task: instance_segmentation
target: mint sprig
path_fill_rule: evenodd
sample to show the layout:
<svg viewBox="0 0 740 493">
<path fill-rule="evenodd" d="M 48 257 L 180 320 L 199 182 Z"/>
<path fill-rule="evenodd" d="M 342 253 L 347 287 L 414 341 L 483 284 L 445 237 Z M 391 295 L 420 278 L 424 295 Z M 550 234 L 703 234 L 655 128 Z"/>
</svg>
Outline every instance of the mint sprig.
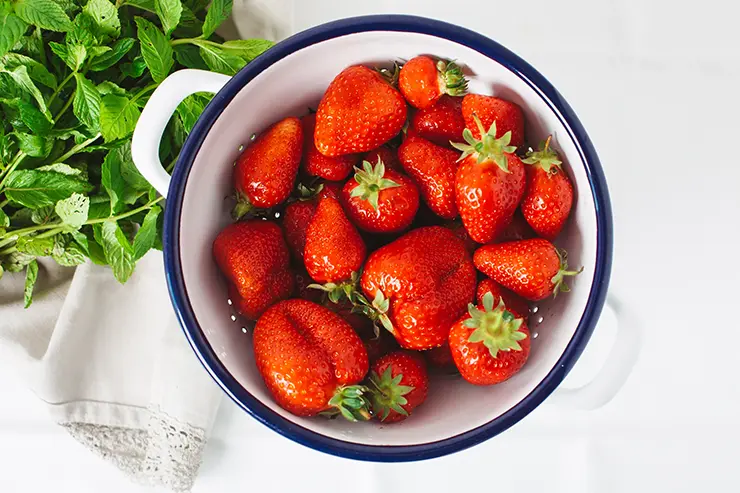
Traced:
<svg viewBox="0 0 740 493">
<path fill-rule="evenodd" d="M 273 44 L 263 39 L 224 41 L 214 31 L 230 16 L 233 0 L 0 0 L 0 284 L 3 273 L 26 270 L 25 303 L 30 306 L 40 257 L 49 257 L 64 266 L 78 265 L 88 259 L 99 264 L 111 266 L 113 275 L 122 283 L 132 275 L 137 260 L 152 248 L 161 248 L 161 233 L 164 201 L 137 171 L 131 158 L 130 139 L 147 98 L 171 72 L 184 68 L 208 69 L 232 75 Z M 168 172 L 173 169 L 183 142 L 212 96 L 201 92 L 186 99 L 178 108 L 163 136 L 159 155 Z"/>
</svg>

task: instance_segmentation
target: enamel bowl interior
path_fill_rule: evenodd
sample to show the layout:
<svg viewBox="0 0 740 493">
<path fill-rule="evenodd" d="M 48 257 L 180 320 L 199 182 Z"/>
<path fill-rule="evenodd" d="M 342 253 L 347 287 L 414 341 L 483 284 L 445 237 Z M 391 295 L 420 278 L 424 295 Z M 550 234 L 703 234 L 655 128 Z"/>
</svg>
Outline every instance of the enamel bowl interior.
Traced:
<svg viewBox="0 0 740 493">
<path fill-rule="evenodd" d="M 276 413 L 296 424 L 322 435 L 348 442 L 367 445 L 416 445 L 447 439 L 488 423 L 512 408 L 530 393 L 554 367 L 574 334 L 584 312 L 594 276 L 596 249 L 596 213 L 584 163 L 564 126 L 539 93 L 506 67 L 470 48 L 449 40 L 425 34 L 401 32 L 371 31 L 351 34 L 321 42 L 299 50 L 271 65 L 240 90 L 209 131 L 195 159 L 185 187 L 180 228 L 180 251 L 183 279 L 195 317 L 209 344 L 224 366 L 243 388 Z M 220 229 L 227 224 L 232 165 L 249 138 L 283 117 L 304 115 L 309 107 L 315 108 L 330 81 L 343 69 L 354 64 L 386 65 L 394 59 L 408 59 L 419 54 L 430 54 L 459 61 L 469 71 L 471 92 L 494 95 L 517 102 L 525 111 L 527 139 L 531 146 L 552 133 L 554 147 L 560 151 L 568 173 L 574 181 L 577 195 L 571 219 L 556 244 L 568 250 L 570 267 L 584 266 L 584 272 L 570 283 L 572 292 L 541 303 L 530 319 L 533 340 L 529 360 L 523 370 L 505 383 L 490 387 L 479 387 L 467 384 L 458 377 L 434 376 L 426 403 L 415 411 L 413 418 L 398 424 L 384 426 L 376 422 L 355 424 L 339 420 L 294 417 L 275 404 L 264 385 L 254 363 L 248 324 L 232 315 L 224 282 L 211 257 L 211 244 Z"/>
</svg>

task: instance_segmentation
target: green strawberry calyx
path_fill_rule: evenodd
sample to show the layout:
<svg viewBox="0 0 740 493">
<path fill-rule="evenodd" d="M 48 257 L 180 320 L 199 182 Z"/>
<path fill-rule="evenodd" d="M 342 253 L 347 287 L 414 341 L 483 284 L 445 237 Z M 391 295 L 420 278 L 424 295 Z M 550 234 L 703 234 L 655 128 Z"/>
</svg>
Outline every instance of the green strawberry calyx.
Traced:
<svg viewBox="0 0 740 493">
<path fill-rule="evenodd" d="M 373 371 L 370 377 L 371 391 L 370 395 L 371 399 L 373 412 L 382 422 L 388 417 L 391 411 L 394 411 L 408 417 L 408 413 L 402 406 L 408 403 L 407 399 L 404 396 L 414 390 L 414 386 L 400 385 L 404 375 L 399 374 L 394 377 L 392 375 L 392 365 L 390 365 L 383 371 L 382 376 Z"/>
<path fill-rule="evenodd" d="M 493 161 L 505 172 L 509 173 L 507 155 L 516 152 L 516 147 L 509 145 L 512 133 L 508 131 L 498 139 L 495 137 L 496 133 L 496 122 L 494 121 L 487 132 L 484 127 L 478 116 L 474 114 L 473 117 L 476 124 L 481 135 L 481 139 L 476 139 L 470 130 L 466 128 L 463 133 L 463 137 L 466 143 L 458 143 L 450 142 L 453 147 L 463 152 L 458 160 L 459 162 L 470 156 L 477 155 L 477 163 L 481 164 L 487 161 Z"/>
<path fill-rule="evenodd" d="M 468 309 L 470 317 L 463 322 L 466 327 L 474 329 L 467 340 L 472 343 L 482 343 L 488 348 L 492 358 L 497 358 L 499 351 L 509 352 L 513 350 L 522 351 L 519 341 L 527 338 L 527 334 L 519 330 L 523 323 L 523 318 L 518 318 L 506 309 L 503 300 L 499 299 L 498 305 L 494 308 L 494 298 L 492 293 L 488 292 L 483 296 L 483 311 L 471 303 Z"/>
<path fill-rule="evenodd" d="M 254 207 L 251 203 L 246 195 L 241 192 L 237 191 L 235 196 L 236 200 L 236 203 L 231 212 L 232 217 L 236 222 L 248 214 L 253 211 Z"/>
<path fill-rule="evenodd" d="M 553 286 L 553 297 L 556 297 L 559 292 L 569 292 L 570 288 L 565 282 L 566 277 L 571 276 L 575 276 L 583 272 L 584 269 L 583 265 L 578 271 L 568 271 L 567 252 L 561 249 L 556 249 L 556 251 L 560 260 L 560 267 L 557 273 L 552 277 L 551 282 Z"/>
<path fill-rule="evenodd" d="M 354 305 L 353 311 L 360 313 L 368 317 L 374 324 L 375 336 L 379 336 L 379 324 L 391 333 L 395 335 L 395 329 L 388 315 L 390 307 L 390 301 L 386 298 L 381 290 L 377 289 L 374 299 L 370 302 L 366 297 L 359 293 L 355 293 L 354 299 L 352 301 Z"/>
<path fill-rule="evenodd" d="M 378 209 L 378 203 L 380 191 L 401 186 L 397 183 L 384 177 L 385 173 L 385 165 L 379 157 L 377 162 L 374 167 L 369 161 L 363 161 L 363 170 L 355 166 L 355 172 L 354 178 L 358 185 L 352 191 L 350 195 L 353 198 L 358 197 L 363 200 L 368 201 L 375 211 Z"/>
<path fill-rule="evenodd" d="M 357 302 L 356 298 L 359 294 L 357 288 L 360 276 L 358 272 L 353 272 L 349 280 L 338 283 L 329 282 L 324 284 L 309 284 L 306 288 L 317 289 L 327 293 L 328 300 L 337 305 L 344 299 L 356 304 Z"/>
<path fill-rule="evenodd" d="M 371 393 L 369 388 L 363 385 L 352 385 L 339 387 L 329 402 L 330 409 L 321 413 L 323 416 L 332 417 L 339 415 L 352 422 L 371 420 L 372 415 L 370 411 L 372 405 L 367 395 Z"/>
<path fill-rule="evenodd" d="M 467 91 L 468 82 L 463 73 L 462 68 L 453 61 L 449 61 L 439 60 L 436 65 L 439 74 L 440 86 L 441 92 L 452 96 L 463 96 Z"/>
<path fill-rule="evenodd" d="M 298 183 L 295 190 L 295 198 L 299 201 L 305 201 L 310 200 L 316 197 L 324 188 L 324 184 L 320 183 L 314 186 L 306 185 L 302 183 Z"/>
<path fill-rule="evenodd" d="M 398 83 L 400 72 L 402 65 L 394 61 L 392 68 L 377 68 L 376 70 L 387 83 L 394 87 L 398 87 Z"/>
<path fill-rule="evenodd" d="M 555 174 L 561 169 L 562 161 L 559 160 L 557 152 L 550 148 L 552 136 L 550 135 L 545 141 L 540 144 L 539 150 L 535 151 L 530 150 L 527 154 L 526 158 L 522 160 L 523 163 L 539 167 L 550 175 Z"/>
</svg>

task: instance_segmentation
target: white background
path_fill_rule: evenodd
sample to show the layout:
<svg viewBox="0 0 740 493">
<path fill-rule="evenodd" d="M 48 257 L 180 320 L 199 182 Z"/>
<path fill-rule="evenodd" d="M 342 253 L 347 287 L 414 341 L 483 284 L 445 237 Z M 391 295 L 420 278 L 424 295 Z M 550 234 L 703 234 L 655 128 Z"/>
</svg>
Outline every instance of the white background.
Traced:
<svg viewBox="0 0 740 493">
<path fill-rule="evenodd" d="M 415 491 L 442 492 L 470 490 L 552 492 L 739 491 L 740 395 L 740 329 L 734 311 L 740 275 L 737 248 L 740 232 L 740 154 L 735 148 L 740 132 L 740 31 L 737 27 L 738 8 L 721 1 L 622 0 L 414 1 L 236 0 L 237 25 L 245 35 L 262 32 L 278 36 L 336 18 L 371 13 L 415 13 L 456 23 L 490 36 L 528 60 L 554 84 L 576 110 L 601 156 L 612 198 L 615 220 L 615 255 L 611 290 L 637 317 L 643 330 L 640 359 L 622 392 L 604 408 L 591 412 L 562 410 L 547 402 L 510 431 L 480 446 L 442 459 L 413 464 L 385 465 L 353 462 L 312 452 L 277 435 L 224 402 L 194 492 L 295 491 L 307 492 L 346 489 L 354 493 Z M 114 467 L 100 461 L 49 421 L 35 399 L 8 373 L 0 375 L 0 492 L 139 492 Z M 598 368 L 613 335 L 615 320 L 604 320 L 567 384 L 584 383 Z"/>
</svg>

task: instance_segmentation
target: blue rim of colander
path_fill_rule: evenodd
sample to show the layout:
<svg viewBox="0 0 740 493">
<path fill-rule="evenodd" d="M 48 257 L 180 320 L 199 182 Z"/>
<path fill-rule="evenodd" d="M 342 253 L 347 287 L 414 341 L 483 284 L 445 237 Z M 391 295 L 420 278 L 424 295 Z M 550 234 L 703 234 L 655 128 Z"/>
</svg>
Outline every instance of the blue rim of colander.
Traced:
<svg viewBox="0 0 740 493">
<path fill-rule="evenodd" d="M 547 79 L 521 58 L 496 42 L 470 30 L 444 22 L 421 17 L 401 15 L 375 15 L 342 19 L 324 24 L 299 33 L 279 43 L 253 61 L 232 78 L 214 98 L 201 115 L 183 146 L 171 180 L 166 207 L 163 238 L 165 270 L 171 298 L 184 333 L 203 366 L 231 399 L 256 419 L 289 439 L 322 452 L 353 459 L 380 462 L 398 462 L 424 460 L 453 453 L 478 444 L 504 431 L 525 417 L 553 392 L 574 365 L 590 338 L 605 301 L 611 269 L 613 232 L 611 207 L 603 169 L 590 139 L 570 106 Z M 186 182 L 196 156 L 208 132 L 223 110 L 243 87 L 264 70 L 291 53 L 320 42 L 345 35 L 369 31 L 387 31 L 420 33 L 450 40 L 475 50 L 503 65 L 534 89 L 562 122 L 585 164 L 597 215 L 597 246 L 594 279 L 585 310 L 572 338 L 555 366 L 530 393 L 508 411 L 487 423 L 455 436 L 432 442 L 409 445 L 365 445 L 328 437 L 301 426 L 279 415 L 243 388 L 224 366 L 208 342 L 195 317 L 184 282 L 179 248 L 182 207 Z"/>
</svg>

